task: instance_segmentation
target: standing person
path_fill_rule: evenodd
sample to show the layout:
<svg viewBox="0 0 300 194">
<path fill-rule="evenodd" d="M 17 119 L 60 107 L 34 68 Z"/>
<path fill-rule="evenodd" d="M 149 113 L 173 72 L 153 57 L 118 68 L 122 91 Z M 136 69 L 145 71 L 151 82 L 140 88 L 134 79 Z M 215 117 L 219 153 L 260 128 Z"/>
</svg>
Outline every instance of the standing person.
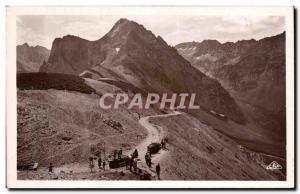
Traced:
<svg viewBox="0 0 300 194">
<path fill-rule="evenodd" d="M 103 170 L 105 170 L 106 163 L 104 159 L 102 166 L 103 168 Z"/>
<path fill-rule="evenodd" d="M 91 155 L 89 158 L 89 167 L 91 171 L 91 174 L 93 172 L 94 164 L 94 159 Z"/>
<path fill-rule="evenodd" d="M 148 167 L 149 165 L 149 157 L 147 153 L 145 155 L 145 160 Z"/>
<path fill-rule="evenodd" d="M 89 160 L 90 165 L 94 164 L 93 163 L 93 157 L 91 156 L 90 155 Z"/>
<path fill-rule="evenodd" d="M 164 140 L 162 138 L 161 143 L 161 148 L 164 149 Z"/>
<path fill-rule="evenodd" d="M 53 167 L 52 163 L 50 163 L 49 170 L 50 173 L 54 172 L 53 171 Z"/>
<path fill-rule="evenodd" d="M 135 174 L 137 171 L 137 158 L 134 158 L 133 162 L 134 172 Z"/>
<path fill-rule="evenodd" d="M 152 160 L 151 162 L 151 157 L 148 157 L 148 164 L 149 168 L 151 168 Z"/>
<path fill-rule="evenodd" d="M 126 164 L 126 170 L 128 170 L 128 166 L 130 165 L 130 155 L 129 157 L 126 161 L 125 166 Z"/>
<path fill-rule="evenodd" d="M 98 166 L 100 170 L 102 164 L 102 160 L 100 156 L 98 159 Z"/>
<path fill-rule="evenodd" d="M 156 171 L 158 179 L 159 181 L 160 179 L 160 165 L 159 162 L 156 166 Z"/>
<path fill-rule="evenodd" d="M 138 152 L 136 148 L 134 152 L 133 151 L 133 156 L 134 158 L 138 158 Z"/>
<path fill-rule="evenodd" d="M 118 153 L 118 159 L 121 159 L 122 153 L 122 149 L 121 147 Z"/>
<path fill-rule="evenodd" d="M 118 152 L 117 150 L 114 150 L 114 161 L 116 159 Z"/>
<path fill-rule="evenodd" d="M 130 159 L 129 164 L 129 168 L 132 173 L 133 161 L 133 156 L 131 156 Z"/>
</svg>

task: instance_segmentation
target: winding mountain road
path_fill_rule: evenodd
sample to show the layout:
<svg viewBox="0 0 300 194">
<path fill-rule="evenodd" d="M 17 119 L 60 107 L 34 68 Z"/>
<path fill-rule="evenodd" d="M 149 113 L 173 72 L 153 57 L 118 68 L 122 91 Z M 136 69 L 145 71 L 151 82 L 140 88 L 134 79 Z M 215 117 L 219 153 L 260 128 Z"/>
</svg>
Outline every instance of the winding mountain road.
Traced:
<svg viewBox="0 0 300 194">
<path fill-rule="evenodd" d="M 152 174 L 152 176 L 155 176 L 155 165 L 161 161 L 163 157 L 167 152 L 167 150 L 160 150 L 157 154 L 153 154 L 152 157 L 152 167 L 150 170 L 147 166 L 144 157 L 147 151 L 147 146 L 152 143 L 155 142 L 160 142 L 162 138 L 164 138 L 166 135 L 165 131 L 160 126 L 150 123 L 149 119 L 152 118 L 161 118 L 179 115 L 184 113 L 181 112 L 175 111 L 173 113 L 167 114 L 155 115 L 143 117 L 139 119 L 139 123 L 144 127 L 145 127 L 148 133 L 147 137 L 139 144 L 133 149 L 126 151 L 125 152 L 126 155 L 130 155 L 136 148 L 138 150 L 139 156 L 138 167 L 146 170 Z M 88 172 L 89 170 L 88 166 L 87 164 L 77 163 L 74 163 L 70 164 L 66 164 L 59 167 L 56 167 L 56 172 L 64 171 L 67 172 L 71 171 L 76 172 Z M 79 145 L 75 147 L 77 147 L 81 145 L 80 143 Z"/>
<path fill-rule="evenodd" d="M 174 113 L 149 116 L 144 117 L 140 118 L 139 122 L 143 127 L 147 129 L 148 134 L 146 138 L 140 144 L 135 147 L 138 151 L 140 160 L 138 164 L 139 167 L 144 169 L 148 169 L 144 157 L 147 151 L 147 146 L 150 144 L 155 142 L 160 143 L 162 138 L 164 138 L 166 135 L 165 131 L 160 126 L 150 123 L 149 119 L 152 118 L 161 118 L 179 115 L 183 113 L 181 112 L 176 111 L 172 112 Z M 156 154 L 152 155 L 152 161 L 153 165 L 151 170 L 152 174 L 155 173 L 154 167 L 164 156 L 167 152 L 167 150 L 162 150 L 162 149 Z M 132 153 L 135 149 L 125 152 L 128 154 Z"/>
</svg>

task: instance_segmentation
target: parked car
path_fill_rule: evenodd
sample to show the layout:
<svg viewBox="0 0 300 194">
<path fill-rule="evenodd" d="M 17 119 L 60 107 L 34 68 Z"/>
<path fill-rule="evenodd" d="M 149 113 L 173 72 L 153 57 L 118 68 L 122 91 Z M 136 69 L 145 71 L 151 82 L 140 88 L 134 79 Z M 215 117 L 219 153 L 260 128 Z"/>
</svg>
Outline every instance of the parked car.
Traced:
<svg viewBox="0 0 300 194">
<path fill-rule="evenodd" d="M 159 143 L 151 143 L 151 144 L 147 146 L 147 151 L 151 153 L 149 154 L 154 154 L 158 153 L 158 152 L 161 148 L 161 144 Z"/>
<path fill-rule="evenodd" d="M 118 168 L 126 166 L 126 164 L 129 164 L 129 160 L 130 160 L 129 156 L 122 155 L 121 158 L 119 158 L 113 159 L 109 161 L 109 167 L 113 169 L 116 168 Z"/>
</svg>

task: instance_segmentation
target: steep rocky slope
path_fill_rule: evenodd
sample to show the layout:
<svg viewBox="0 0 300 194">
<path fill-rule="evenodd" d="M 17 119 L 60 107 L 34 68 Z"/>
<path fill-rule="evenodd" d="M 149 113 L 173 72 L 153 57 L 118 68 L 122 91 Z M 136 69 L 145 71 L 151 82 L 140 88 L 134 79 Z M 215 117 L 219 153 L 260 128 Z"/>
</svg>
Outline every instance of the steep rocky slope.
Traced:
<svg viewBox="0 0 300 194">
<path fill-rule="evenodd" d="M 220 132 L 215 130 L 213 127 L 206 123 L 201 122 L 197 119 L 188 114 L 182 114 L 175 117 L 161 118 L 153 118 L 150 122 L 161 127 L 165 130 L 168 138 L 168 153 L 161 164 L 162 168 L 162 175 L 164 179 L 171 180 L 178 179 L 183 180 L 236 180 L 285 180 L 285 175 L 279 171 L 268 171 L 264 167 L 274 160 L 270 160 L 261 153 L 248 150 L 232 139 Z M 285 164 L 276 159 L 281 165 Z M 227 127 L 226 123 L 222 126 Z"/>
<path fill-rule="evenodd" d="M 88 158 L 92 153 L 91 148 L 100 145 L 101 150 L 105 147 L 106 157 L 115 149 L 122 147 L 124 151 L 134 148 L 146 135 L 146 130 L 138 124 L 138 120 L 137 111 L 131 110 L 126 110 L 125 107 L 121 107 L 117 110 L 104 110 L 99 107 L 99 96 L 95 94 L 86 94 L 73 91 L 49 89 L 50 90 L 18 90 L 17 119 L 17 161 L 18 167 L 38 162 L 41 168 L 47 166 L 51 163 L 57 167 L 66 164 L 82 162 L 88 162 Z M 120 88 L 96 81 L 87 82 L 90 86 L 96 86 L 97 93 L 103 93 L 109 89 L 110 92 L 115 93 L 120 91 L 124 92 Z M 149 114 L 157 114 L 152 110 L 138 113 L 142 116 Z M 105 155 L 102 150 L 102 156 Z"/>
<path fill-rule="evenodd" d="M 146 29 L 141 25 L 126 19 L 120 19 L 105 36 L 96 41 L 89 41 L 69 35 L 62 38 L 55 39 L 53 44 L 48 62 L 39 69 L 43 72 L 50 72 L 86 75 L 87 70 L 93 73 L 93 78 L 110 77 L 130 83 L 137 87 L 147 91 L 152 91 L 160 93 L 165 92 L 178 92 L 197 93 L 196 102 L 207 109 L 221 113 L 238 122 L 244 122 L 244 118 L 242 113 L 232 97 L 222 87 L 217 81 L 208 77 L 204 74 L 197 70 L 187 61 L 177 53 L 176 49 L 171 47 L 159 36 L 156 37 L 152 32 Z"/>
<path fill-rule="evenodd" d="M 183 43 L 176 46 L 179 53 L 192 63 L 192 65 L 208 75 L 220 81 L 222 85 L 232 93 L 247 100 L 251 104 L 261 106 L 271 111 L 279 112 L 284 110 L 285 92 L 285 32 L 276 36 L 262 39 L 258 41 L 253 40 L 247 40 L 239 41 L 235 43 L 229 42 L 222 44 L 215 40 L 206 40 L 200 43 L 195 42 L 187 43 Z M 270 99 L 270 95 L 275 98 Z"/>
<path fill-rule="evenodd" d="M 47 61 L 51 51 L 46 48 L 41 46 L 34 46 L 36 47 L 30 46 L 26 43 L 22 44 L 24 45 L 18 45 L 16 49 L 17 49 L 17 71 L 18 73 L 25 72 L 38 72 L 40 67 L 43 63 L 45 61 Z"/>
<path fill-rule="evenodd" d="M 209 76 L 218 80 L 235 98 L 243 108 L 245 114 L 253 115 L 255 122 L 260 123 L 260 126 L 270 131 L 271 136 L 273 131 L 278 136 L 282 136 L 281 141 L 285 142 L 285 32 L 276 36 L 266 38 L 259 40 L 247 40 L 239 41 L 235 43 L 229 42 L 222 44 L 215 40 L 207 40 L 200 43 L 196 42 L 183 43 L 176 46 L 179 53 L 192 63 L 191 64 Z M 257 115 L 261 115 L 259 119 Z"/>
</svg>

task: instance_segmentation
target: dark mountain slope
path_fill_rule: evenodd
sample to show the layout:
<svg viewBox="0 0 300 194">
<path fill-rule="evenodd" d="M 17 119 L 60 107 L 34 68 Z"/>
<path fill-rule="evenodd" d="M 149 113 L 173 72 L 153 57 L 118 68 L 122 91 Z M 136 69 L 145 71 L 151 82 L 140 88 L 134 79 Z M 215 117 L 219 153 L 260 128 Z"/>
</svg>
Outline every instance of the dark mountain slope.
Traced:
<svg viewBox="0 0 300 194">
<path fill-rule="evenodd" d="M 63 38 L 56 38 L 53 42 L 48 62 L 42 66 L 41 65 L 40 71 L 42 72 L 55 73 L 76 74 L 80 73 L 88 67 L 88 50 L 90 42 L 84 39 L 78 38 L 80 37 L 72 36 L 68 35 Z"/>
<path fill-rule="evenodd" d="M 204 41 L 200 43 L 193 42 L 180 44 L 176 46 L 179 53 L 192 63 L 192 65 L 211 77 L 217 79 L 234 97 L 246 106 L 252 106 L 256 113 L 264 115 L 263 117 L 254 119 L 258 122 L 265 128 L 271 131 L 276 131 L 277 135 L 281 136 L 283 141 L 285 141 L 285 32 L 276 36 L 266 38 L 259 40 L 245 40 L 232 43 L 231 42 L 222 44 L 214 41 Z"/>
</svg>

